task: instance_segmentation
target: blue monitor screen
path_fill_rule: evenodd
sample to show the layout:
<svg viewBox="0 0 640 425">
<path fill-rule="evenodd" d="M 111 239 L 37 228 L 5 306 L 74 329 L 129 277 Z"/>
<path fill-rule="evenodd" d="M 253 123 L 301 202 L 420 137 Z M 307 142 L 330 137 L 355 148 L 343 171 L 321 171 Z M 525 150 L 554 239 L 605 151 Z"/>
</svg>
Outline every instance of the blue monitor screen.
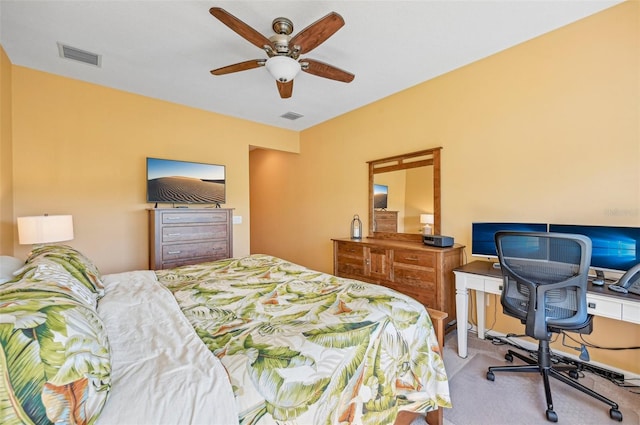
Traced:
<svg viewBox="0 0 640 425">
<path fill-rule="evenodd" d="M 626 271 L 636 264 L 640 263 L 640 228 L 630 227 L 594 226 L 584 225 L 569 225 L 549 224 L 549 232 L 580 234 L 590 238 L 592 242 L 592 249 L 591 268 L 616 271 Z"/>
<path fill-rule="evenodd" d="M 499 231 L 516 231 L 539 232 L 547 232 L 547 223 L 507 223 L 485 222 L 483 223 L 472 223 L 472 255 L 494 258 L 497 257 L 497 253 L 495 243 L 495 233 Z"/>
</svg>

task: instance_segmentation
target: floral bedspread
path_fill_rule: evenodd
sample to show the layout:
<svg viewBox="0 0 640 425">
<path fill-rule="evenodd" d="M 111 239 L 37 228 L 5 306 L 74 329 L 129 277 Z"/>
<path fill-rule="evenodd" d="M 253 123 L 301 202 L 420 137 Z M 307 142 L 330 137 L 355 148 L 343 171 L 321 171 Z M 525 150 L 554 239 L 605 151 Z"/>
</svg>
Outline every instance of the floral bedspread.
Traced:
<svg viewBox="0 0 640 425">
<path fill-rule="evenodd" d="M 172 292 L 185 315 L 209 349 L 220 359 L 228 372 L 238 402 L 240 424 L 290 423 L 295 424 L 392 424 L 399 410 L 426 412 L 439 407 L 451 407 L 448 381 L 432 323 L 424 307 L 415 300 L 384 287 L 325 274 L 268 255 L 252 255 L 247 257 L 157 271 L 158 280 Z"/>
</svg>

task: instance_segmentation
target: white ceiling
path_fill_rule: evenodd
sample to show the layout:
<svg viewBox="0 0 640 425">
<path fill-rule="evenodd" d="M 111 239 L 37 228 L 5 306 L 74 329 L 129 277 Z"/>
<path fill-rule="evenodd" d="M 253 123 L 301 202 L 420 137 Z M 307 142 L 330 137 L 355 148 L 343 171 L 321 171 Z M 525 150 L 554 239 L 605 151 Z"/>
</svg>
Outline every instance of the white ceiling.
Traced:
<svg viewBox="0 0 640 425">
<path fill-rule="evenodd" d="M 70 1 L 0 0 L 0 42 L 14 64 L 226 115 L 299 131 L 355 109 L 620 3 L 616 0 L 506 0 L 354 1 L 234 1 L 80 0 Z M 294 22 L 293 35 L 331 11 L 339 13 L 345 19 L 346 25 L 313 51 L 303 56 L 325 62 L 355 74 L 355 80 L 348 84 L 301 73 L 294 80 L 293 96 L 289 99 L 280 99 L 275 83 L 264 67 L 222 76 L 211 76 L 209 70 L 251 59 L 266 58 L 266 54 L 242 38 L 208 13 L 213 5 L 223 8 L 267 37 L 274 35 L 270 25 L 275 17 L 285 16 Z M 102 55 L 102 66 L 97 67 L 62 58 L 58 54 L 58 42 Z M 280 117 L 288 111 L 304 115 L 294 122 Z"/>
</svg>

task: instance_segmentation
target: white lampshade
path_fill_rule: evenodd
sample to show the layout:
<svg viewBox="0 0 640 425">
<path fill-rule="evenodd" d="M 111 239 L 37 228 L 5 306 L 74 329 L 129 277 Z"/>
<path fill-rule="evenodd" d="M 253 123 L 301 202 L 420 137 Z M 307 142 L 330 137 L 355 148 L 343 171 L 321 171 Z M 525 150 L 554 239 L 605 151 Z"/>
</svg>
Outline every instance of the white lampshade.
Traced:
<svg viewBox="0 0 640 425">
<path fill-rule="evenodd" d="M 433 230 L 431 225 L 434 223 L 434 214 L 421 214 L 420 217 L 420 223 L 424 225 L 422 229 L 423 234 L 426 235 L 431 235 Z"/>
<path fill-rule="evenodd" d="M 74 237 L 72 215 L 44 215 L 40 216 L 17 217 L 19 244 L 41 244 L 66 241 L 72 240 Z"/>
<path fill-rule="evenodd" d="M 420 223 L 423 224 L 433 224 L 434 222 L 434 214 L 421 214 L 420 217 Z"/>
<path fill-rule="evenodd" d="M 269 73 L 278 81 L 285 83 L 293 80 L 301 69 L 301 66 L 299 62 L 287 56 L 273 56 L 268 59 L 265 65 Z"/>
</svg>

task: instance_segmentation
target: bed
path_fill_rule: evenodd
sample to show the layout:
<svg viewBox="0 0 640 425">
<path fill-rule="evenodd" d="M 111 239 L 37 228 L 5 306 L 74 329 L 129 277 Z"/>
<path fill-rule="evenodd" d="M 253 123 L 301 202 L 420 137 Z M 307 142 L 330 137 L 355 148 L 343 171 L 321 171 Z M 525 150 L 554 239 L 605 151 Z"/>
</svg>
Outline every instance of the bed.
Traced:
<svg viewBox="0 0 640 425">
<path fill-rule="evenodd" d="M 102 276 L 87 256 L 67 245 L 49 245 L 37 248 L 8 282 L 0 284 L 0 373 L 0 422 L 4 424 L 38 423 L 163 424 L 392 424 L 402 412 L 441 412 L 428 420 L 441 421 L 442 407 L 451 407 L 447 377 L 434 327 L 427 310 L 415 300 L 387 288 L 318 272 L 269 255 L 256 255 L 158 271 L 141 270 Z"/>
</svg>

